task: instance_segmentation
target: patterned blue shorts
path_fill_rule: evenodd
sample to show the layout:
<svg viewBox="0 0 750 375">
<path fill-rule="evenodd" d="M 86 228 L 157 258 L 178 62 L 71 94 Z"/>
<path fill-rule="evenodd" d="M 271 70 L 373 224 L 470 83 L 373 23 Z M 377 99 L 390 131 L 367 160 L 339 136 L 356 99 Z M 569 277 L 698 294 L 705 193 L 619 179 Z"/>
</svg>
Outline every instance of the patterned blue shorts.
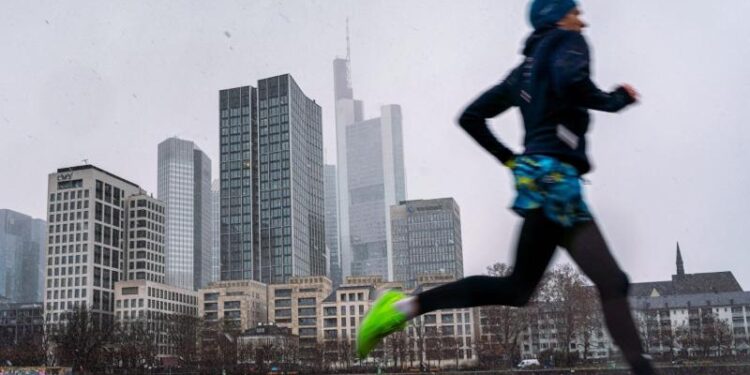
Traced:
<svg viewBox="0 0 750 375">
<path fill-rule="evenodd" d="M 576 168 L 553 157 L 541 155 L 527 155 L 517 157 L 512 168 L 517 194 L 512 209 L 524 218 L 528 212 L 535 209 L 542 208 L 547 217 L 565 227 L 570 227 L 579 222 L 592 220 L 592 215 L 583 199 L 580 181 L 580 177 Z"/>
</svg>

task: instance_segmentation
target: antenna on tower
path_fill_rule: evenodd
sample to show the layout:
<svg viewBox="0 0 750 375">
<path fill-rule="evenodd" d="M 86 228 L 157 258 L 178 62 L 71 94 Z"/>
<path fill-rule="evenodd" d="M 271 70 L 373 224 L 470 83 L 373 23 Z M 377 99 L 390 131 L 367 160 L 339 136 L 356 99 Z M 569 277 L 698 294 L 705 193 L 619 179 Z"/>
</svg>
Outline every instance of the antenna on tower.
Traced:
<svg viewBox="0 0 750 375">
<path fill-rule="evenodd" d="M 347 51 L 347 59 L 349 62 L 350 58 L 350 44 L 349 25 L 349 19 L 347 16 L 346 21 L 346 31 Z"/>
</svg>

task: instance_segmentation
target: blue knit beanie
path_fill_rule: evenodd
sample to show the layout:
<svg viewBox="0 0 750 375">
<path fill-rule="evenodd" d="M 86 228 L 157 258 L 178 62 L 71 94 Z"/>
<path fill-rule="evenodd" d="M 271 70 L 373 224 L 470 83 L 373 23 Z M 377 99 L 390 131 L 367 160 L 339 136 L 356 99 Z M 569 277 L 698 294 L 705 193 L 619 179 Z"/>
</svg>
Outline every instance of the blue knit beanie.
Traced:
<svg viewBox="0 0 750 375">
<path fill-rule="evenodd" d="M 535 30 L 547 26 L 556 24 L 560 20 L 565 17 L 565 15 L 578 5 L 575 0 L 533 0 L 530 7 L 529 16 L 530 21 Z"/>
</svg>

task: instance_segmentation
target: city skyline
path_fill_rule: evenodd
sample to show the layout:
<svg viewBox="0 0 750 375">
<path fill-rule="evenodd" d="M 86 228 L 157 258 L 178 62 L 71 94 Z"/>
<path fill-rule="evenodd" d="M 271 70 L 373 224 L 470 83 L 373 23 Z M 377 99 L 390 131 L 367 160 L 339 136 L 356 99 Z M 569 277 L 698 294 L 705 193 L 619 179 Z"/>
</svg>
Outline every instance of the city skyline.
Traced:
<svg viewBox="0 0 750 375">
<path fill-rule="evenodd" d="M 512 197 L 507 174 L 458 130 L 453 120 L 457 112 L 479 91 L 497 81 L 517 59 L 517 46 L 529 29 L 524 20 L 524 5 L 476 1 L 476 8 L 441 1 L 401 4 L 399 13 L 383 1 L 364 4 L 345 2 L 337 8 L 311 2 L 297 9 L 287 3 L 263 3 L 249 9 L 270 19 L 254 27 L 214 10 L 200 8 L 218 19 L 199 29 L 177 15 L 173 17 L 188 35 L 173 41 L 163 36 L 164 30 L 147 25 L 136 32 L 129 27 L 150 14 L 161 16 L 172 10 L 160 5 L 146 13 L 135 5 L 121 7 L 120 18 L 102 8 L 92 7 L 103 23 L 79 22 L 19 3 L 5 2 L 4 16 L 15 14 L 17 30 L 3 35 L 28 35 L 29 43 L 7 43 L 16 60 L 6 62 L 9 74 L 2 76 L 3 87 L 16 87 L 18 92 L 0 91 L 4 158 L 14 161 L 1 166 L 0 173 L 20 176 L 19 182 L 3 186 L 0 195 L 9 199 L 5 207 L 37 217 L 44 216 L 44 192 L 37 187 L 47 171 L 85 159 L 141 181 L 151 192 L 156 190 L 154 171 L 141 165 L 154 165 L 153 144 L 173 134 L 208 144 L 205 151 L 216 160 L 215 91 L 237 84 L 236 73 L 251 71 L 253 76 L 268 76 L 289 71 L 299 79 L 323 107 L 327 161 L 331 161 L 334 153 L 330 58 L 344 53 L 344 19 L 351 16 L 353 76 L 359 94 L 376 108 L 383 102 L 403 103 L 408 126 L 404 134 L 410 197 L 454 196 L 462 206 L 467 275 L 483 272 L 486 261 L 511 260 L 517 218 L 505 208 Z M 745 259 L 742 220 L 749 207 L 743 197 L 748 181 L 742 148 L 748 138 L 741 99 L 749 96 L 745 87 L 730 83 L 747 81 L 739 63 L 748 56 L 748 46 L 720 42 L 727 35 L 735 35 L 742 25 L 735 18 L 737 7 L 706 8 L 690 2 L 676 16 L 660 17 L 667 5 L 637 2 L 583 5 L 593 25 L 587 36 L 594 40 L 597 78 L 604 88 L 623 79 L 631 80 L 644 94 L 644 103 L 619 116 L 596 115 L 592 154 L 598 166 L 587 192 L 616 254 L 633 281 L 654 279 L 660 262 L 672 257 L 670 246 L 679 240 L 689 264 L 702 264 L 708 269 L 725 269 Z M 697 16 L 704 18 L 723 17 L 722 27 L 678 38 L 661 34 L 652 44 L 647 33 Z M 700 78 L 705 59 L 694 55 L 687 41 L 697 38 L 712 42 L 702 55 L 719 54 L 734 57 L 720 61 L 712 81 Z M 311 34 L 326 42 L 314 50 L 306 37 L 297 41 L 281 35 L 268 42 L 253 42 L 262 26 L 292 27 L 298 32 L 277 34 Z M 516 116 L 508 114 L 496 122 L 502 139 L 518 140 Z M 715 104 L 699 112 L 683 110 L 702 106 L 689 91 L 710 92 Z M 278 43 L 310 54 L 303 67 L 298 57 L 274 47 Z M 206 52 L 201 58 L 184 53 L 184 46 L 194 44 Z M 640 159 L 675 166 L 675 170 L 643 166 Z M 450 27 L 436 20 L 449 13 L 460 27 Z M 31 147 L 46 151 L 16 159 L 4 155 L 22 155 Z M 632 31 L 632 20 L 642 16 L 643 29 Z M 750 283 L 750 274 L 736 272 L 743 285 Z M 274 54 L 276 60 L 249 58 L 250 50 L 254 56 Z M 716 186 L 715 174 L 731 176 Z M 109 58 L 99 52 L 113 43 Z M 122 32 L 122 43 L 110 40 Z M 63 145 L 81 143 L 74 151 Z M 63 96 L 70 100 L 58 104 L 56 98 Z M 695 157 L 696 150 L 712 157 Z"/>
</svg>

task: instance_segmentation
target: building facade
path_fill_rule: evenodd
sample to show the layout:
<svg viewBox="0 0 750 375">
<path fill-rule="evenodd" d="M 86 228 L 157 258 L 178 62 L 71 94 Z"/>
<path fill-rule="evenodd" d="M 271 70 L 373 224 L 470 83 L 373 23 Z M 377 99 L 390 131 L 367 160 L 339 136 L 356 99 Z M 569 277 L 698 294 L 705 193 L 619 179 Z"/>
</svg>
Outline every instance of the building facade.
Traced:
<svg viewBox="0 0 750 375">
<path fill-rule="evenodd" d="M 415 358 L 432 366 L 436 364 L 461 366 L 475 363 L 478 358 L 476 343 L 479 332 L 478 327 L 477 309 L 466 308 L 464 309 L 449 309 L 428 313 L 414 319 L 407 329 L 407 338 L 408 350 L 412 352 L 411 357 Z M 424 274 L 417 277 L 416 288 L 410 292 L 414 295 L 455 280 L 452 275 L 442 274 Z"/>
<path fill-rule="evenodd" d="M 26 342 L 37 342 L 41 341 L 44 334 L 44 309 L 42 303 L 0 303 L 0 347 L 6 347 L 21 346 Z"/>
<path fill-rule="evenodd" d="M 408 288 L 415 288 L 419 275 L 438 274 L 446 274 L 455 279 L 463 277 L 463 261 L 460 210 L 454 199 L 450 198 L 439 199 L 403 201 L 391 207 L 390 223 L 394 265 L 394 280 L 404 282 Z"/>
<path fill-rule="evenodd" d="M 630 290 L 630 305 L 646 351 L 655 357 L 671 360 L 675 356 L 691 357 L 696 356 L 708 357 L 750 353 L 750 292 L 743 291 L 732 272 L 686 273 L 679 245 L 677 251 L 676 272 L 670 280 L 664 281 L 632 283 Z M 527 310 L 528 316 L 519 342 L 521 355 L 525 358 L 539 358 L 542 353 L 550 351 L 563 351 L 566 347 L 581 358 L 589 359 L 608 358 L 619 355 L 618 350 L 608 333 L 601 314 L 596 310 L 593 315 L 577 317 L 586 324 L 579 324 L 569 336 L 565 330 L 566 324 L 560 304 L 546 303 L 533 306 Z M 486 324 L 486 310 L 482 309 L 481 333 L 484 338 L 494 329 Z M 565 337 L 571 338 L 568 342 Z"/>
<path fill-rule="evenodd" d="M 64 312 L 83 307 L 89 307 L 95 318 L 111 322 L 114 309 L 114 284 L 125 279 L 126 229 L 126 198 L 141 193 L 139 186 L 90 164 L 59 169 L 48 177 L 48 204 L 49 230 L 46 243 L 45 319 L 48 323 L 55 324 L 64 320 Z"/>
<path fill-rule="evenodd" d="M 390 206 L 406 199 L 406 182 L 404 162 L 401 107 L 397 105 L 381 106 L 380 117 L 364 120 L 363 103 L 354 99 L 350 71 L 350 60 L 348 55 L 346 59 L 335 59 L 333 64 L 336 114 L 338 205 L 341 262 L 343 276 L 381 275 L 385 279 L 393 279 L 393 269 L 390 226 Z"/>
<path fill-rule="evenodd" d="M 268 304 L 267 294 L 269 290 L 265 284 L 251 280 L 238 280 L 234 281 L 222 281 L 209 284 L 206 288 L 199 290 L 199 314 L 208 324 L 221 324 L 223 330 L 238 332 L 243 332 L 259 324 L 267 322 Z"/>
<path fill-rule="evenodd" d="M 174 337 L 183 332 L 177 332 L 187 324 L 195 324 L 195 319 L 198 315 L 198 293 L 194 291 L 163 284 L 146 280 L 129 280 L 116 283 L 115 288 L 115 319 L 125 329 L 131 329 L 135 325 L 140 325 L 153 335 L 157 349 L 158 357 L 176 356 Z M 180 319 L 189 319 L 181 323 Z"/>
<path fill-rule="evenodd" d="M 165 207 L 164 203 L 143 192 L 126 198 L 126 229 L 127 237 L 125 241 L 127 249 L 125 263 L 127 280 L 146 280 L 159 283 L 165 283 L 165 266 L 166 262 L 165 253 Z M 95 257 L 99 256 L 95 251 Z"/>
<path fill-rule="evenodd" d="M 45 236 L 47 228 L 45 220 L 35 219 L 27 215 L 6 209 L 0 209 L 0 297 L 13 302 L 22 303 L 41 302 L 43 298 L 44 284 Z"/>
<path fill-rule="evenodd" d="M 220 91 L 221 163 L 221 280 L 250 279 L 270 284 L 287 282 L 292 276 L 324 275 L 326 271 L 323 194 L 322 114 L 320 106 L 306 96 L 291 76 L 287 74 L 258 80 L 258 89 L 248 86 Z"/>
<path fill-rule="evenodd" d="M 342 275 L 341 259 L 339 250 L 338 215 L 338 210 L 336 166 L 332 165 L 325 165 L 325 179 L 324 183 L 325 191 L 325 195 L 324 199 L 325 203 L 325 233 L 328 263 L 327 268 L 327 274 L 331 280 L 335 289 L 343 282 Z"/>
<path fill-rule="evenodd" d="M 292 277 L 287 284 L 281 284 L 269 285 L 268 292 L 268 307 L 269 321 L 281 327 L 291 328 L 292 334 L 299 336 L 300 359 L 309 360 L 321 354 L 319 344 L 322 340 L 323 331 L 319 329 L 322 318 L 321 304 L 324 299 L 329 296 L 332 290 L 332 282 L 324 276 Z"/>
<path fill-rule="evenodd" d="M 220 207 L 220 180 L 217 179 L 212 182 L 211 199 L 211 238 L 212 242 L 211 247 L 211 271 L 209 283 L 215 282 L 220 280 L 220 242 L 221 244 L 220 229 L 221 216 Z"/>
<path fill-rule="evenodd" d="M 258 248 L 259 238 L 258 231 L 259 225 L 258 218 L 259 191 L 258 178 L 259 172 L 257 108 L 257 88 L 249 86 L 245 86 L 219 91 L 220 153 L 220 280 L 258 280 L 260 262 Z"/>
<path fill-rule="evenodd" d="M 294 353 L 298 352 L 299 340 L 297 336 L 293 335 L 290 328 L 280 327 L 274 324 L 260 324 L 245 331 L 237 337 L 237 342 L 239 347 L 238 360 L 243 363 L 256 363 L 257 358 L 273 358 L 274 362 L 282 364 L 293 363 L 297 360 Z M 244 348 L 251 348 L 251 351 L 244 350 Z"/>
<path fill-rule="evenodd" d="M 474 345 L 476 332 L 475 327 L 475 311 L 471 309 L 451 309 L 429 313 L 411 320 L 404 332 L 395 334 L 385 339 L 383 343 L 377 346 L 365 361 L 371 361 L 375 358 L 382 362 L 404 364 L 408 362 L 411 368 L 420 364 L 434 366 L 441 364 L 451 366 L 462 366 L 476 362 L 477 356 Z M 384 281 L 381 276 L 367 277 L 349 277 L 320 304 L 321 316 L 319 320 L 319 329 L 322 333 L 322 341 L 323 355 L 336 367 L 349 367 L 355 362 L 356 335 L 362 321 L 379 294 L 385 289 L 395 289 L 414 294 L 453 280 L 450 275 L 422 275 L 418 280 L 418 286 L 414 289 L 404 289 L 403 283 Z"/>
<path fill-rule="evenodd" d="M 192 142 L 174 137 L 161 142 L 158 147 L 158 198 L 166 204 L 166 222 L 165 237 L 166 259 L 166 282 L 171 285 L 194 290 L 206 285 L 210 277 L 211 225 L 211 160 Z"/>
</svg>

